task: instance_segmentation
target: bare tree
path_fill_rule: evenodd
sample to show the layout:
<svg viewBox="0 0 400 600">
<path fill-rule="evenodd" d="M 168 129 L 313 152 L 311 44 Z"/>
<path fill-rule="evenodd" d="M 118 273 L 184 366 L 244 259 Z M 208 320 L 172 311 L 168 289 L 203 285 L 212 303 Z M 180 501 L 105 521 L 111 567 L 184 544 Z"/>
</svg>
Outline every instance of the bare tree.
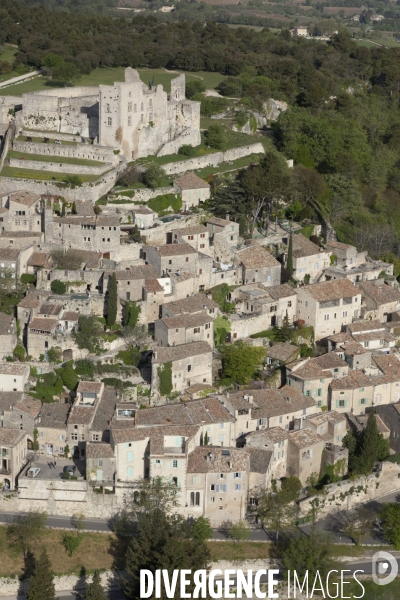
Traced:
<svg viewBox="0 0 400 600">
<path fill-rule="evenodd" d="M 69 249 L 65 251 L 61 248 L 52 250 L 51 256 L 53 260 L 55 268 L 63 269 L 68 270 L 76 270 L 80 269 L 84 260 L 84 255 L 81 250 L 73 249 Z"/>
<path fill-rule="evenodd" d="M 134 327 L 125 327 L 123 333 L 124 340 L 126 345 L 128 349 L 139 348 L 145 344 L 149 339 L 147 328 L 145 325 L 141 324 Z"/>
<path fill-rule="evenodd" d="M 378 258 L 384 253 L 392 250 L 396 243 L 396 236 L 391 225 L 378 223 L 366 225 L 356 231 L 354 235 L 354 241 L 360 251 L 367 251 L 372 258 Z"/>
</svg>

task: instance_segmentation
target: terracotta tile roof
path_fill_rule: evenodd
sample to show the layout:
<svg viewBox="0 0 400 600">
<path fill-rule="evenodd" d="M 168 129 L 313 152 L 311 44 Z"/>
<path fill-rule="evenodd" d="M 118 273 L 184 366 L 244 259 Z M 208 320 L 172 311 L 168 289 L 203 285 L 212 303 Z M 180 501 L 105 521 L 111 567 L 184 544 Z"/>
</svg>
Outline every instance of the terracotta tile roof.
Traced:
<svg viewBox="0 0 400 600">
<path fill-rule="evenodd" d="M 169 277 L 176 283 L 180 283 L 186 281 L 190 279 L 196 278 L 196 274 L 192 272 L 180 271 L 181 272 L 172 273 L 174 272 L 169 272 Z"/>
<path fill-rule="evenodd" d="M 118 401 L 117 391 L 108 385 L 104 390 L 100 400 L 97 404 L 95 414 L 92 425 L 92 431 L 103 432 L 109 429 L 115 410 L 116 405 Z"/>
<path fill-rule="evenodd" d="M 200 355 L 212 353 L 212 348 L 207 342 L 199 341 L 180 345 L 175 347 L 157 347 L 153 354 L 153 362 L 158 364 L 161 363 L 165 363 L 171 361 L 173 362 Z"/>
<path fill-rule="evenodd" d="M 40 290 L 34 290 L 36 291 L 28 292 L 27 295 L 16 305 L 21 308 L 37 308 L 43 300 L 49 296 L 49 292 Z"/>
<path fill-rule="evenodd" d="M 381 331 L 370 332 L 368 333 L 358 334 L 354 336 L 354 339 L 361 343 L 366 341 L 383 340 L 388 341 L 386 342 L 391 342 L 395 341 L 395 337 L 385 330 L 379 330 Z"/>
<path fill-rule="evenodd" d="M 25 191 L 17 191 L 10 196 L 9 201 L 24 205 L 29 207 L 31 206 L 40 199 L 40 195 L 35 195 Z"/>
<path fill-rule="evenodd" d="M 104 226 L 114 226 L 119 228 L 120 224 L 118 216 L 113 216 L 101 215 L 99 216 L 75 216 L 56 218 L 54 220 L 55 223 L 60 223 L 70 225 L 74 225 L 79 227 L 82 225 L 87 225 L 96 226 L 96 228 Z"/>
<path fill-rule="evenodd" d="M 399 377 L 400 375 L 400 363 L 395 355 L 390 355 L 383 354 L 379 355 L 373 355 L 373 360 L 379 368 L 385 375 Z"/>
<path fill-rule="evenodd" d="M 27 263 L 28 266 L 34 266 L 46 268 L 51 268 L 52 264 L 51 254 L 37 252 L 32 254 Z"/>
<path fill-rule="evenodd" d="M 91 424 L 95 414 L 95 406 L 82 406 L 72 405 L 68 418 L 68 424 L 72 424 L 89 425 Z"/>
<path fill-rule="evenodd" d="M 323 370 L 327 370 L 335 368 L 346 368 L 348 367 L 347 363 L 334 352 L 329 352 L 318 357 L 310 359 L 313 363 L 320 367 Z"/>
<path fill-rule="evenodd" d="M 14 231 L 12 232 L 3 232 L 2 238 L 4 239 L 27 238 L 40 238 L 43 236 L 43 232 L 23 231 Z"/>
<path fill-rule="evenodd" d="M 195 235 L 209 233 L 207 229 L 204 225 L 191 225 L 193 226 L 189 226 L 181 228 L 177 228 L 172 232 L 179 232 L 179 234 L 183 236 L 190 235 Z"/>
<path fill-rule="evenodd" d="M 268 267 L 281 267 L 280 263 L 272 256 L 272 254 L 257 244 L 254 244 L 242 250 L 239 250 L 236 255 L 239 261 L 243 264 L 245 268 L 250 269 Z"/>
<path fill-rule="evenodd" d="M 37 428 L 45 428 L 66 429 L 67 424 L 67 420 L 70 409 L 70 405 L 66 403 L 62 404 L 50 403 L 52 404 L 47 403 L 43 405 L 40 423 Z"/>
<path fill-rule="evenodd" d="M 368 281 L 362 282 L 358 284 L 362 292 L 363 292 L 372 298 L 378 305 L 387 303 L 396 302 L 400 304 L 400 292 L 397 290 L 386 284 L 385 284 L 383 280 L 377 280 L 378 284 L 373 283 Z"/>
<path fill-rule="evenodd" d="M 213 321 L 212 317 L 210 316 L 204 311 L 204 312 L 180 315 L 172 317 L 166 317 L 162 319 L 163 324 L 169 329 L 178 328 L 186 328 L 202 326 Z"/>
<path fill-rule="evenodd" d="M 246 437 L 246 441 L 249 437 L 250 439 L 259 438 L 265 441 L 266 446 L 269 442 L 274 444 L 285 440 L 289 438 L 289 434 L 288 430 L 283 429 L 280 427 L 273 427 L 273 428 L 251 432 Z"/>
<path fill-rule="evenodd" d="M 198 293 L 193 296 L 169 303 L 165 303 L 163 306 L 167 309 L 170 314 L 179 315 L 185 313 L 193 313 L 200 312 L 204 310 L 217 309 L 219 305 L 211 298 L 207 298 L 206 294 L 202 293 Z"/>
<path fill-rule="evenodd" d="M 226 408 L 215 398 L 204 398 L 206 399 L 193 400 L 183 403 L 182 402 L 137 410 L 135 420 L 137 427 L 141 427 L 171 425 L 200 425 L 204 423 L 234 422 L 234 419 Z"/>
<path fill-rule="evenodd" d="M 6 362 L 4 363 L 0 363 L 0 375 L 12 375 L 21 376 L 25 374 L 28 369 L 29 373 L 29 365 L 17 363 L 12 363 Z"/>
<path fill-rule="evenodd" d="M 42 406 L 42 402 L 39 400 L 26 395 L 24 395 L 22 399 L 17 400 L 17 401 L 14 405 L 14 409 L 26 414 L 34 418 L 38 416 L 41 410 Z"/>
<path fill-rule="evenodd" d="M 296 295 L 295 291 L 290 285 L 286 284 L 281 285 L 269 287 L 267 288 L 268 294 L 272 296 L 272 298 L 277 299 L 279 299 L 289 297 Z"/>
<path fill-rule="evenodd" d="M 138 265 L 125 270 L 119 271 L 106 271 L 105 273 L 109 278 L 114 272 L 117 280 L 143 280 L 157 278 L 158 276 L 157 271 L 150 265 Z"/>
<path fill-rule="evenodd" d="M 100 252 L 85 250 L 80 250 L 80 255 L 81 253 L 83 263 L 85 263 L 85 267 L 86 269 L 90 268 L 93 269 L 97 268 L 102 257 L 102 253 Z"/>
<path fill-rule="evenodd" d="M 293 244 L 293 257 L 298 258 L 317 255 L 323 253 L 318 246 L 306 238 L 301 234 L 295 234 L 292 236 Z"/>
<path fill-rule="evenodd" d="M 199 177 L 194 173 L 188 173 L 174 180 L 173 183 L 178 185 L 182 189 L 197 189 L 210 188 L 209 184 Z"/>
<path fill-rule="evenodd" d="M 0 312 L 0 335 L 7 335 L 15 332 L 15 319 L 13 315 L 8 315 L 4 313 Z"/>
<path fill-rule="evenodd" d="M 57 319 L 43 318 L 34 318 L 28 325 L 28 329 L 32 331 L 36 330 L 39 331 L 44 331 L 50 333 L 56 325 L 58 321 Z"/>
<path fill-rule="evenodd" d="M 80 315 L 80 313 L 73 311 L 65 311 L 62 316 L 62 319 L 65 320 L 75 322 L 77 322 Z"/>
<path fill-rule="evenodd" d="M 115 458 L 114 453 L 110 444 L 106 443 L 92 442 L 86 442 L 86 459 L 111 458 Z"/>
<path fill-rule="evenodd" d="M 320 436 L 316 434 L 309 428 L 306 428 L 301 430 L 293 432 L 290 432 L 289 437 L 289 442 L 293 443 L 296 447 L 300 449 L 308 447 L 315 444 L 323 442 L 323 440 Z"/>
<path fill-rule="evenodd" d="M 360 344 L 356 342 L 348 342 L 350 343 L 345 343 L 340 345 L 340 349 L 348 356 L 355 356 L 357 355 L 369 353 L 370 351 L 365 348 Z"/>
<path fill-rule="evenodd" d="M 149 292 L 162 292 L 163 288 L 156 278 L 151 278 L 153 279 L 146 279 L 145 281 L 144 288 Z"/>
<path fill-rule="evenodd" d="M 189 254 L 197 254 L 197 251 L 190 245 L 186 243 L 182 243 L 178 244 L 169 244 L 153 247 L 160 256 L 164 257 L 173 256 L 177 256 Z M 146 247 L 143 248 L 146 249 Z"/>
<path fill-rule="evenodd" d="M 225 227 L 231 224 L 232 223 L 231 221 L 215 217 L 213 217 L 206 220 L 206 224 L 216 225 L 221 227 Z"/>
<path fill-rule="evenodd" d="M 182 425 L 170 426 L 146 427 L 116 428 L 113 423 L 111 430 L 115 444 L 125 443 L 144 440 L 149 438 L 154 441 L 152 452 L 157 448 L 158 451 L 161 455 L 164 451 L 164 436 L 179 436 L 191 438 L 199 431 L 199 426 L 193 425 Z"/>
<path fill-rule="evenodd" d="M 189 454 L 188 458 L 187 473 L 221 473 L 248 472 L 249 468 L 249 453 L 246 449 L 224 448 L 212 446 L 201 446 L 196 448 Z"/>
<path fill-rule="evenodd" d="M 252 447 L 245 447 L 246 452 L 250 454 L 250 472 L 261 473 L 267 473 L 272 460 L 273 454 L 270 450 L 263 449 Z"/>
<path fill-rule="evenodd" d="M 78 385 L 77 392 L 83 393 L 84 392 L 91 393 L 95 393 L 99 394 L 100 393 L 103 386 L 104 385 L 100 382 L 96 382 L 80 381 Z"/>
<path fill-rule="evenodd" d="M 301 289 L 317 301 L 321 302 L 345 298 L 348 297 L 353 297 L 361 294 L 360 290 L 355 287 L 348 279 L 342 279 L 338 280 L 333 280 L 309 285 Z"/>
<path fill-rule="evenodd" d="M 350 333 L 354 335 L 355 334 L 362 333 L 379 330 L 385 330 L 384 324 L 381 324 L 379 320 L 368 320 L 366 321 L 360 321 L 349 324 L 346 326 Z"/>
<path fill-rule="evenodd" d="M 356 252 L 356 248 L 354 246 L 336 241 L 332 240 L 332 241 L 327 242 L 326 247 L 327 245 L 327 249 L 332 248 L 336 249 L 345 250 L 354 249 Z"/>
<path fill-rule="evenodd" d="M 144 205 L 140 206 L 137 206 L 132 209 L 132 212 L 135 214 L 150 214 L 154 215 L 157 214 L 157 213 L 146 206 Z"/>
<path fill-rule="evenodd" d="M 44 303 L 40 308 L 38 312 L 38 315 L 57 315 L 57 316 L 61 313 L 62 309 L 62 304 Z"/>
<path fill-rule="evenodd" d="M 372 385 L 371 379 L 360 370 L 351 370 L 347 376 L 340 378 L 334 379 L 330 382 L 330 386 L 332 390 L 351 389 L 355 389 L 364 387 L 371 387 Z"/>
<path fill-rule="evenodd" d="M 6 446 L 14 446 L 22 439 L 26 436 L 26 432 L 20 430 L 8 428 L 0 428 L 0 444 Z"/>
<path fill-rule="evenodd" d="M 76 215 L 81 216 L 94 216 L 93 203 L 89 201 L 85 201 L 75 200 L 74 202 L 76 211 Z"/>
<path fill-rule="evenodd" d="M 244 408 L 250 408 L 252 412 L 252 418 L 268 418 L 296 412 L 300 410 L 316 406 L 315 400 L 310 397 L 303 396 L 300 392 L 288 386 L 285 386 L 279 390 L 247 390 L 238 393 L 230 394 L 227 400 L 230 403 L 237 409 Z M 253 397 L 253 403 L 251 404 L 242 398 L 245 394 Z M 239 404 L 235 401 L 238 400 Z"/>
<path fill-rule="evenodd" d="M 292 357 L 295 352 L 299 352 L 299 347 L 295 346 L 288 343 L 275 343 L 272 347 L 268 348 L 266 355 L 269 358 L 275 359 L 284 362 L 288 360 Z"/>
<path fill-rule="evenodd" d="M 20 254 L 21 250 L 15 249 L 6 248 L 2 248 L 1 250 L 0 248 L 0 260 L 11 261 L 17 261 Z"/>
<path fill-rule="evenodd" d="M 353 341 L 353 338 L 350 334 L 342 332 L 340 333 L 329 336 L 326 338 L 336 344 L 344 343 L 345 342 L 349 342 Z"/>
<path fill-rule="evenodd" d="M 346 421 L 345 415 L 336 411 L 332 410 L 333 411 L 327 411 L 310 415 L 306 417 L 307 421 L 308 421 L 314 425 L 317 426 L 321 425 L 327 422 L 338 423 Z"/>
</svg>

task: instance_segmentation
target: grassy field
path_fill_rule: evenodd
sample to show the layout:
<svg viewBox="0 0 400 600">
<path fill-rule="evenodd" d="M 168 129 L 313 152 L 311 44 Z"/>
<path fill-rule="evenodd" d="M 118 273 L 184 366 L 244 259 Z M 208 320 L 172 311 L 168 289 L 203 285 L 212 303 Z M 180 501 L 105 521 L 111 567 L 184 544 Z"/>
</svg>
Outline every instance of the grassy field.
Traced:
<svg viewBox="0 0 400 600">
<path fill-rule="evenodd" d="M 44 162 L 49 162 L 61 164 L 69 164 L 91 166 L 100 166 L 104 164 L 104 163 L 100 161 L 96 161 L 88 159 L 82 159 L 71 157 L 42 155 L 38 154 L 30 154 L 12 150 L 8 154 L 8 158 L 22 159 L 22 157 L 26 160 L 30 160 Z M 20 163 L 23 165 L 23 162 Z"/>
<path fill-rule="evenodd" d="M 0 55 L 0 62 L 6 61 L 13 65 L 15 55 L 18 49 L 11 45 L 5 44 L 3 47 L 3 51 Z M 3 82 L 17 76 L 22 75 L 14 70 L 9 73 L 0 75 L 0 82 Z"/>
<path fill-rule="evenodd" d="M 235 542 L 231 541 L 217 542 L 209 541 L 207 544 L 210 550 L 213 561 L 224 560 L 264 559 L 269 558 L 272 545 L 268 543 L 246 542 Z"/>
<path fill-rule="evenodd" d="M 0 177 L 9 177 L 27 179 L 45 181 L 57 181 L 61 182 L 65 179 L 66 175 L 65 173 L 59 173 L 48 171 L 42 171 L 26 169 L 14 167 L 4 166 L 0 173 Z M 93 182 L 99 179 L 100 175 L 90 175 L 78 174 L 78 176 L 82 182 Z"/>
<path fill-rule="evenodd" d="M 373 40 L 365 39 L 353 39 L 357 44 L 361 46 L 371 48 L 375 47 L 376 48 L 380 45 L 389 48 L 396 47 L 400 47 L 400 44 L 392 37 L 387 36 L 383 36 L 378 38 L 374 38 Z"/>
<path fill-rule="evenodd" d="M 116 81 L 124 81 L 124 67 L 118 68 L 98 68 L 93 70 L 90 74 L 81 76 L 75 83 L 76 86 L 97 86 L 101 84 L 107 85 L 111 85 Z M 138 70 L 143 81 L 147 84 L 151 82 L 154 75 L 154 81 L 155 85 L 160 84 L 164 86 L 165 91 L 170 92 L 170 81 L 178 76 L 181 72 L 169 72 L 164 69 L 157 69 L 139 68 Z M 50 86 L 47 77 L 38 77 L 27 82 L 14 85 L 2 90 L 2 95 L 15 95 L 19 96 L 23 93 L 41 90 L 57 86 Z M 207 72 L 186 72 L 186 81 L 193 81 L 201 78 L 209 90 L 215 87 L 225 78 L 220 73 Z M 9 79 L 8 75 L 4 78 Z"/>
<path fill-rule="evenodd" d="M 353 581 L 348 585 L 346 585 L 344 589 L 347 597 L 355 597 L 363 598 L 363 600 L 398 600 L 400 597 L 400 578 L 396 578 L 392 583 L 384 586 L 378 586 L 371 580 L 360 580 L 365 589 L 365 593 L 363 595 L 363 591 L 359 584 Z"/>
</svg>

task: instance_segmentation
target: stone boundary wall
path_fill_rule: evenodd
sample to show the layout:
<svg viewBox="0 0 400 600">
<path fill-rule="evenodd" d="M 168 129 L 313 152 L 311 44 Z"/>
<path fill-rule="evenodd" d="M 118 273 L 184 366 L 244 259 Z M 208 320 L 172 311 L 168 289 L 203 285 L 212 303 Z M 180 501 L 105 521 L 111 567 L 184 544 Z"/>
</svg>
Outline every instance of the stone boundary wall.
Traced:
<svg viewBox="0 0 400 600">
<path fill-rule="evenodd" d="M 93 160 L 101 162 L 109 162 L 115 164 L 118 160 L 118 155 L 115 155 L 113 149 L 108 147 L 96 146 L 89 144 L 79 143 L 75 146 L 65 145 L 51 144 L 39 142 L 27 142 L 14 140 L 13 146 L 13 150 L 33 154 L 58 157 L 68 157 L 82 159 Z"/>
<path fill-rule="evenodd" d="M 78 135 L 70 134 L 66 134 L 62 132 L 53 132 L 49 131 L 49 132 L 45 131 L 45 132 L 37 130 L 29 129 L 24 129 L 19 135 L 35 137 L 45 137 L 56 140 L 56 139 L 73 142 L 81 143 L 83 140 L 82 136 Z"/>
<path fill-rule="evenodd" d="M 93 166 L 53 162 L 38 161 L 32 160 L 23 160 L 14 158 L 10 158 L 9 163 L 10 167 L 23 168 L 38 171 L 47 171 L 59 173 L 89 175 L 100 175 L 112 169 L 113 165 L 110 163 L 106 163 L 101 166 Z"/>
<path fill-rule="evenodd" d="M 151 199 L 160 195 L 171 194 L 171 193 L 176 195 L 173 186 L 169 187 L 165 187 L 154 189 L 140 189 L 134 190 L 135 194 L 131 200 L 129 196 L 124 196 L 122 192 L 117 192 L 118 196 L 119 197 L 115 196 L 115 199 L 130 199 L 132 203 L 128 203 L 120 204 L 112 200 L 108 199 L 107 205 L 111 205 L 113 207 L 117 206 L 123 208 L 127 210 L 131 210 L 137 207 L 138 202 L 144 203 Z"/>
<path fill-rule="evenodd" d="M 9 149 L 10 144 L 12 140 L 12 134 L 13 132 L 12 127 L 8 127 L 5 133 L 3 140 L 2 148 L 0 156 L 0 173 L 3 166 L 6 157 L 7 157 Z"/>
<path fill-rule="evenodd" d="M 362 503 L 382 497 L 390 493 L 400 490 L 400 465 L 388 462 L 383 462 L 381 471 L 352 480 L 347 480 L 333 484 L 328 485 L 323 489 L 326 493 L 307 498 L 299 502 L 300 512 L 300 516 L 306 516 L 312 507 L 312 502 L 318 499 L 318 519 L 339 511 L 347 511 Z"/>
<path fill-rule="evenodd" d="M 223 162 L 232 161 L 253 154 L 264 154 L 265 152 L 264 148 L 261 142 L 259 142 L 244 146 L 230 149 L 225 152 L 218 152 L 188 159 L 186 160 L 168 163 L 161 165 L 167 174 L 179 174 L 191 170 L 204 168 L 209 166 L 216 167 Z"/>
</svg>

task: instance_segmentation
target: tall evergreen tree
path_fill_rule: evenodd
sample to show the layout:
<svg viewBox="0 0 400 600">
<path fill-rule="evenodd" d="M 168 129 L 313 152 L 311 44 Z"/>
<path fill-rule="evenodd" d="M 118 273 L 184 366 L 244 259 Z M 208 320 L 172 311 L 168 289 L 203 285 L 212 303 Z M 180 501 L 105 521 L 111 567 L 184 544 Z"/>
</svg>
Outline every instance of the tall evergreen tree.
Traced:
<svg viewBox="0 0 400 600">
<path fill-rule="evenodd" d="M 389 448 L 388 441 L 384 439 L 377 426 L 375 412 L 370 411 L 366 427 L 362 434 L 359 453 L 355 461 L 355 469 L 358 473 L 367 474 L 371 472 L 375 462 L 386 458 L 389 453 Z"/>
<path fill-rule="evenodd" d="M 290 235 L 288 249 L 288 255 L 286 269 L 289 275 L 292 277 L 294 269 L 293 266 L 293 243 L 292 232 L 290 232 Z"/>
<path fill-rule="evenodd" d="M 108 300 L 107 323 L 108 327 L 114 325 L 116 321 L 118 302 L 118 295 L 117 280 L 114 272 L 111 277 L 109 289 Z"/>
<path fill-rule="evenodd" d="M 47 553 L 44 548 L 40 556 L 34 573 L 30 580 L 29 589 L 27 596 L 27 600 L 55 600 L 55 588 L 53 579 L 54 575 L 51 568 L 51 564 Z"/>
<path fill-rule="evenodd" d="M 93 580 L 91 584 L 87 588 L 85 596 L 85 600 L 107 600 L 107 596 L 105 594 L 100 582 L 100 572 L 96 570 L 93 576 Z"/>
</svg>

